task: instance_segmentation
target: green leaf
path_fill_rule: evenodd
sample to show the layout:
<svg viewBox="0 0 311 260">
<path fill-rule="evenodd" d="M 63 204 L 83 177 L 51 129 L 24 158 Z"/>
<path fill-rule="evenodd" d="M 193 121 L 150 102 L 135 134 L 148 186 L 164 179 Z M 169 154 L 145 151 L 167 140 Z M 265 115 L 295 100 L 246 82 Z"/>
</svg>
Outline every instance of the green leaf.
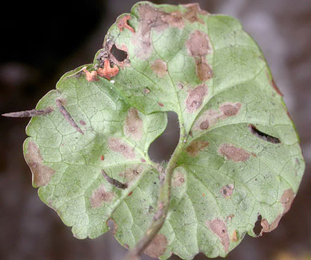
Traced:
<svg viewBox="0 0 311 260">
<path fill-rule="evenodd" d="M 33 186 L 39 188 L 39 197 L 58 213 L 65 224 L 72 227 L 73 234 L 78 238 L 97 237 L 108 230 L 107 220 L 114 220 L 115 237 L 124 246 L 131 248 L 142 238 L 153 220 L 159 194 L 162 166 L 152 161 L 148 155 L 149 146 L 164 130 L 167 124 L 166 111 L 173 111 L 178 114 L 181 140 L 172 159 L 177 160 L 172 173 L 170 205 L 165 224 L 146 251 L 151 257 L 166 259 L 173 253 L 184 259 L 192 259 L 199 251 L 210 257 L 224 256 L 238 245 L 246 234 L 258 236 L 254 229 L 257 221 L 261 226 L 260 235 L 276 228 L 281 218 L 288 211 L 297 192 L 304 170 L 304 164 L 297 135 L 281 95 L 274 82 L 262 53 L 251 37 L 243 31 L 241 24 L 234 18 L 221 15 L 212 15 L 202 10 L 195 4 L 174 6 L 170 5 L 155 5 L 148 2 L 139 2 L 133 8 L 131 14 L 121 15 L 107 33 L 103 47 L 95 56 L 93 64 L 82 66 L 64 75 L 57 84 L 57 90 L 52 90 L 37 104 L 37 109 L 53 108 L 54 112 L 32 118 L 27 128 L 28 139 L 24 143 L 25 158 L 33 174 Z M 126 52 L 126 57 L 122 61 L 115 48 Z"/>
</svg>

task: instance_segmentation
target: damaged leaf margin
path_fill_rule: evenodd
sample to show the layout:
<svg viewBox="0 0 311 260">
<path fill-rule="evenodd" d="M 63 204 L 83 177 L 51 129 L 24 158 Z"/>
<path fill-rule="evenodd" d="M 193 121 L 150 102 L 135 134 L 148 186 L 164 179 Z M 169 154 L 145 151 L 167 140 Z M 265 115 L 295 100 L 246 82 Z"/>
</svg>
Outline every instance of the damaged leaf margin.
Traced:
<svg viewBox="0 0 311 260">
<path fill-rule="evenodd" d="M 57 85 L 57 91 L 51 91 L 39 102 L 37 109 L 53 108 L 54 112 L 32 119 L 26 133 L 32 138 L 26 140 L 24 148 L 25 157 L 34 175 L 34 186 L 39 186 L 39 196 L 44 202 L 57 211 L 66 225 L 73 226 L 73 232 L 78 238 L 97 237 L 108 230 L 106 222 L 113 219 L 115 237 L 125 248 L 134 248 L 147 231 L 151 223 L 164 215 L 164 225 L 144 252 L 153 257 L 167 259 L 173 253 L 184 259 L 192 259 L 199 251 L 210 257 L 225 256 L 238 245 L 246 234 L 257 236 L 253 229 L 260 214 L 261 218 L 262 233 L 272 231 L 278 224 L 283 214 L 287 212 L 294 197 L 283 194 L 296 194 L 304 169 L 304 164 L 298 138 L 283 101 L 261 52 L 255 43 L 243 30 L 239 22 L 230 16 L 210 15 L 195 4 L 175 6 L 169 5 L 155 5 L 148 2 L 139 2 L 133 8 L 131 14 L 121 15 L 106 35 L 103 48 L 95 56 L 93 64 L 86 65 L 64 75 Z M 181 133 L 179 144 L 170 162 L 171 172 L 165 176 L 160 165 L 152 162 L 148 156 L 149 144 L 165 130 L 167 122 L 165 111 L 175 111 L 178 115 Z M 167 182 L 170 205 L 167 212 L 158 191 Z M 124 60 L 119 60 L 113 53 L 114 47 L 126 53 Z M 38 178 L 38 169 L 48 173 L 45 178 Z M 56 100 L 61 100 L 60 104 L 57 111 Z M 66 110 L 73 120 L 66 118 Z"/>
</svg>

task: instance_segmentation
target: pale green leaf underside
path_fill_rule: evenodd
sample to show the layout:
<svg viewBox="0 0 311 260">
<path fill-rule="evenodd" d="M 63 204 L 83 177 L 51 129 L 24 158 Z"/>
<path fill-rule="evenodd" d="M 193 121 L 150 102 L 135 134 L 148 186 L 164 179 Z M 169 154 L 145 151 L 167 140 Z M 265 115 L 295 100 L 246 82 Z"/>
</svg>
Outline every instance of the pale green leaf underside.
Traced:
<svg viewBox="0 0 311 260">
<path fill-rule="evenodd" d="M 33 118 L 27 128 L 28 137 L 24 146 L 25 157 L 34 174 L 34 186 L 39 186 L 39 196 L 44 202 L 57 211 L 65 224 L 72 227 L 73 234 L 79 238 L 96 237 L 109 230 L 106 223 L 111 218 L 115 223 L 115 236 L 122 245 L 132 248 L 142 237 L 152 220 L 158 195 L 159 175 L 157 165 L 148 158 L 149 145 L 164 131 L 167 124 L 166 111 L 175 111 L 186 134 L 182 137 L 185 143 L 185 149 L 178 160 L 172 181 L 171 205 L 166 221 L 161 231 L 162 249 L 152 255 L 166 259 L 173 253 L 184 259 L 192 259 L 195 254 L 202 252 L 210 257 L 224 256 L 240 243 L 246 233 L 254 237 L 253 228 L 260 214 L 262 218 L 263 231 L 268 232 L 275 228 L 282 215 L 286 213 L 298 189 L 304 169 L 304 164 L 296 133 L 261 52 L 252 39 L 243 31 L 239 22 L 231 17 L 219 15 L 211 15 L 199 9 L 198 5 L 174 6 L 166 5 L 158 6 L 143 1 L 134 6 L 130 18 L 125 15 L 119 17 L 106 36 L 103 50 L 98 52 L 92 64 L 87 66 L 90 71 L 102 66 L 103 51 L 108 51 L 108 57 L 118 65 L 120 70 L 112 82 L 102 78 L 97 81 L 86 81 L 82 67 L 64 75 L 57 85 L 57 89 L 50 92 L 38 103 L 37 110 L 51 106 L 55 111 L 45 116 Z M 84 134 L 77 132 L 64 118 L 55 105 L 55 99 L 60 99 Z M 117 61 L 109 51 L 113 45 L 128 52 L 125 62 Z M 110 177 L 128 185 L 127 189 L 119 189 L 108 182 L 101 173 L 103 169 Z"/>
</svg>

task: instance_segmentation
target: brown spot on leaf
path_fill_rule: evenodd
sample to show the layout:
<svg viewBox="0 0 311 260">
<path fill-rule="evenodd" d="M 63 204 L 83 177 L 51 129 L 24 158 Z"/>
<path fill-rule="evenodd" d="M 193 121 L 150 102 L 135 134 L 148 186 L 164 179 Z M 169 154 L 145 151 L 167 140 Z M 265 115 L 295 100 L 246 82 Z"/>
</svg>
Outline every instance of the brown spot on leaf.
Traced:
<svg viewBox="0 0 311 260">
<path fill-rule="evenodd" d="M 183 185 L 185 182 L 185 178 L 184 174 L 180 172 L 176 172 L 173 176 L 172 182 L 172 186 L 174 187 L 178 187 Z"/>
<path fill-rule="evenodd" d="M 287 213 L 288 212 L 295 197 L 295 194 L 293 190 L 291 189 L 287 189 L 287 191 L 286 189 L 282 195 L 281 200 L 280 200 L 284 209 L 283 214 Z"/>
<path fill-rule="evenodd" d="M 28 165 L 32 173 L 32 178 L 33 184 L 37 187 L 39 187 L 47 185 L 55 172 L 54 170 L 45 165 L 43 165 L 43 159 L 40 153 L 38 146 L 32 141 L 29 141 L 27 149 L 27 153 L 25 154 L 25 158 Z"/>
<path fill-rule="evenodd" d="M 117 25 L 120 31 L 122 32 L 124 28 L 128 29 L 129 30 L 133 33 L 135 33 L 135 30 L 128 24 L 128 20 L 132 19 L 131 18 L 131 15 L 126 15 L 124 16 L 123 16 L 118 20 Z"/>
<path fill-rule="evenodd" d="M 237 230 L 233 231 L 233 232 L 231 236 L 231 241 L 233 242 L 237 242 L 238 240 Z"/>
<path fill-rule="evenodd" d="M 226 143 L 221 145 L 218 151 L 219 154 L 226 157 L 227 160 L 231 160 L 235 162 L 244 162 L 248 160 L 250 155 L 250 154 L 241 148 L 238 148 L 231 144 L 226 144 Z"/>
<path fill-rule="evenodd" d="M 160 107 L 164 107 L 164 104 L 160 102 L 158 102 L 158 104 Z"/>
<path fill-rule="evenodd" d="M 239 103 L 226 102 L 226 103 L 221 104 L 219 108 L 220 110 L 221 111 L 222 111 L 224 116 L 226 117 L 230 117 L 236 115 L 239 111 L 241 107 L 241 104 Z"/>
<path fill-rule="evenodd" d="M 201 130 L 205 130 L 208 129 L 209 125 L 209 122 L 207 118 L 206 120 L 205 120 L 201 122 L 199 127 L 200 127 Z"/>
<path fill-rule="evenodd" d="M 230 242 L 228 233 L 227 229 L 226 224 L 223 220 L 217 219 L 216 219 L 212 221 L 206 221 L 206 224 L 209 229 L 215 234 L 218 236 L 224 248 L 224 251 L 227 253 L 229 250 L 229 246 Z"/>
<path fill-rule="evenodd" d="M 122 154 L 122 156 L 128 159 L 133 159 L 135 158 L 135 154 L 134 149 L 127 144 L 123 142 L 119 139 L 113 137 L 108 139 L 108 146 L 111 150 Z"/>
<path fill-rule="evenodd" d="M 196 73 L 198 77 L 201 81 L 205 81 L 211 79 L 213 76 L 213 72 L 211 68 L 208 64 L 204 59 L 196 59 Z"/>
<path fill-rule="evenodd" d="M 153 258 L 157 258 L 157 259 L 165 252 L 167 244 L 168 244 L 167 238 L 162 234 L 157 234 L 151 243 L 147 248 L 144 253 Z"/>
<path fill-rule="evenodd" d="M 234 188 L 234 184 L 228 184 L 224 186 L 220 191 L 223 197 L 227 198 L 228 197 L 232 196 Z"/>
<path fill-rule="evenodd" d="M 204 98 L 208 93 L 208 89 L 207 86 L 203 85 L 200 85 L 193 89 L 191 89 L 188 91 L 188 95 L 185 104 L 186 102 L 186 107 L 188 112 L 191 113 L 195 112 L 202 104 L 202 102 Z"/>
<path fill-rule="evenodd" d="M 101 161 L 104 161 L 104 155 L 101 155 L 100 157 Z"/>
<path fill-rule="evenodd" d="M 261 225 L 262 229 L 260 233 L 260 236 L 262 236 L 264 232 L 270 232 L 275 229 L 276 229 L 282 217 L 282 215 L 280 215 L 270 224 L 266 219 L 262 219 L 261 221 Z"/>
<path fill-rule="evenodd" d="M 127 168 L 124 172 L 119 173 L 119 176 L 124 178 L 129 181 L 132 181 L 138 178 L 144 170 L 145 168 L 141 165 L 133 167 L 131 167 Z"/>
<path fill-rule="evenodd" d="M 151 42 L 151 30 L 155 30 L 159 32 L 163 31 L 165 29 L 170 26 L 177 28 L 184 28 L 184 22 L 182 18 L 182 14 L 178 11 L 169 13 L 162 11 L 153 7 L 148 3 L 140 4 L 139 11 L 139 23 L 135 38 L 133 38 L 133 43 L 137 46 L 136 51 L 137 56 L 145 60 L 149 58 L 152 52 L 153 48 Z"/>
<path fill-rule="evenodd" d="M 165 76 L 167 73 L 167 66 L 166 62 L 162 61 L 164 60 L 158 59 L 156 60 L 155 60 L 151 66 L 151 68 L 156 75 L 161 78 L 165 77 Z"/>
<path fill-rule="evenodd" d="M 86 125 L 85 121 L 81 120 L 80 119 L 79 123 L 84 126 Z"/>
<path fill-rule="evenodd" d="M 196 30 L 194 33 L 190 34 L 190 37 L 186 43 L 187 48 L 190 55 L 197 58 L 205 57 L 208 54 L 212 52 L 212 50 L 208 36 L 205 32 L 200 31 Z"/>
<path fill-rule="evenodd" d="M 202 10 L 201 9 L 198 3 L 193 3 L 184 5 L 182 5 L 188 9 L 184 16 L 184 18 L 190 22 L 191 23 L 198 22 L 204 24 L 204 22 L 199 18 L 198 14 L 200 14 L 204 15 L 209 14 L 206 11 Z"/>
<path fill-rule="evenodd" d="M 94 81 L 98 81 L 99 80 L 97 74 L 97 72 L 95 71 L 91 71 L 91 72 L 86 69 L 84 69 L 83 72 L 85 73 L 86 79 L 86 80 L 90 82 Z"/>
<path fill-rule="evenodd" d="M 213 73 L 211 68 L 209 64 L 207 63 L 206 59 L 206 55 L 211 53 L 212 51 L 210 41 L 207 34 L 201 31 L 196 30 L 194 33 L 190 34 L 190 37 L 186 43 L 187 48 L 190 55 L 194 57 L 196 65 L 196 73 L 198 77 L 201 81 L 205 81 L 210 79 L 213 77 Z"/>
<path fill-rule="evenodd" d="M 100 77 L 103 77 L 109 80 L 113 77 L 114 77 L 118 74 L 119 70 L 118 66 L 114 65 L 115 66 L 111 67 L 110 62 L 108 59 L 105 59 L 104 62 L 104 67 L 102 68 L 98 68 L 97 73 Z"/>
<path fill-rule="evenodd" d="M 101 206 L 104 202 L 108 203 L 112 201 L 112 200 L 115 196 L 113 192 L 107 192 L 104 185 L 102 184 L 95 190 L 93 192 L 92 196 L 90 197 L 91 207 L 93 208 L 97 208 Z"/>
<path fill-rule="evenodd" d="M 194 157 L 198 156 L 199 153 L 210 144 L 207 141 L 203 140 L 196 140 L 192 142 L 191 143 L 187 148 L 187 152 L 190 156 Z"/>
<path fill-rule="evenodd" d="M 142 138 L 143 134 L 143 122 L 141 118 L 140 118 L 138 114 L 138 110 L 134 108 L 130 108 L 127 115 L 124 130 L 125 134 L 135 140 L 139 140 Z"/>
</svg>

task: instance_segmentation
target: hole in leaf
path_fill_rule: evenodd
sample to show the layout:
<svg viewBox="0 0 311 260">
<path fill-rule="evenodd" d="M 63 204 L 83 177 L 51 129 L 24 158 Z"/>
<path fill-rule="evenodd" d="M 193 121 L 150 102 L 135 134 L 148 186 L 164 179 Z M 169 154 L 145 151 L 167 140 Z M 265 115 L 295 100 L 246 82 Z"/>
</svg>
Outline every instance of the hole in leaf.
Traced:
<svg viewBox="0 0 311 260">
<path fill-rule="evenodd" d="M 260 236 L 261 232 L 263 227 L 261 226 L 262 216 L 260 215 L 258 215 L 257 221 L 256 221 L 254 226 L 253 231 L 254 232 L 256 236 Z"/>
<path fill-rule="evenodd" d="M 168 161 L 173 153 L 177 145 L 179 140 L 180 132 L 178 121 L 178 117 L 176 113 L 172 112 L 168 112 L 168 123 L 166 128 L 162 135 L 160 136 L 150 145 L 148 153 L 151 159 L 155 162 L 159 162 Z"/>
<path fill-rule="evenodd" d="M 114 44 L 111 49 L 111 51 L 110 51 L 113 56 L 120 62 L 122 62 L 126 59 L 128 55 L 127 52 L 126 52 L 122 50 L 117 48 L 115 44 Z"/>
<path fill-rule="evenodd" d="M 281 143 L 281 141 L 277 138 L 262 132 L 258 130 L 255 126 L 250 124 L 249 127 L 250 130 L 252 134 L 263 140 L 268 141 L 268 142 L 276 144 Z"/>
</svg>

